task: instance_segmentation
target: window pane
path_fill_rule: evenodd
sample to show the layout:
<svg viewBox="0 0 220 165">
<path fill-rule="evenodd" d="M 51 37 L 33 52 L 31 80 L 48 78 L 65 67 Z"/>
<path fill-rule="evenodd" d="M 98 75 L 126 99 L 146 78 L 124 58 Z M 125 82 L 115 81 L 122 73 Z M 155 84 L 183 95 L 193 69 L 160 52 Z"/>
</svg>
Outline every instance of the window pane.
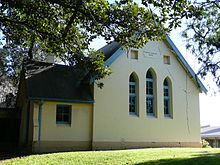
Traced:
<svg viewBox="0 0 220 165">
<path fill-rule="evenodd" d="M 170 115 L 170 92 L 169 85 L 167 79 L 165 79 L 163 85 L 164 83 L 163 89 L 164 87 L 164 114 L 166 115 Z"/>
<path fill-rule="evenodd" d="M 69 117 L 71 117 L 67 114 L 68 115 L 63 115 L 63 121 L 69 122 Z"/>
<path fill-rule="evenodd" d="M 57 106 L 57 113 L 62 113 L 62 107 L 61 106 Z"/>
<path fill-rule="evenodd" d="M 146 84 L 146 94 L 149 95 L 153 95 L 153 82 L 147 81 Z"/>
<path fill-rule="evenodd" d="M 146 78 L 150 78 L 153 79 L 153 77 L 151 71 L 147 71 L 147 73 Z"/>
<path fill-rule="evenodd" d="M 133 74 L 132 74 L 129 79 L 129 112 L 133 114 L 134 113 L 135 115 L 136 111 L 136 80 Z"/>
<path fill-rule="evenodd" d="M 153 113 L 153 98 L 151 98 L 147 97 L 146 103 L 147 109 L 147 113 Z"/>
<path fill-rule="evenodd" d="M 169 89 L 167 88 L 165 88 L 166 86 L 164 88 L 164 96 L 169 96 Z"/>
<path fill-rule="evenodd" d="M 64 111 L 65 112 L 69 112 L 70 108 L 69 106 L 65 106 L 63 107 Z"/>
<path fill-rule="evenodd" d="M 168 83 L 166 79 L 164 81 L 164 86 L 168 86 Z"/>
<path fill-rule="evenodd" d="M 164 112 L 165 114 L 169 114 L 169 100 L 168 99 L 164 99 Z"/>
<path fill-rule="evenodd" d="M 135 112 L 136 98 L 137 97 L 134 97 L 130 96 L 129 101 L 129 112 Z"/>
<path fill-rule="evenodd" d="M 56 117 L 56 121 L 62 121 L 62 116 L 61 115 L 57 115 Z"/>
<path fill-rule="evenodd" d="M 129 93 L 131 93 L 132 89 L 130 88 L 132 88 L 130 84 L 129 87 Z"/>
<path fill-rule="evenodd" d="M 130 86 L 129 91 L 131 93 L 135 93 L 135 85 L 130 85 L 129 88 Z"/>
<path fill-rule="evenodd" d="M 71 119 L 70 121 L 71 117 L 71 106 L 65 105 L 57 105 L 56 118 L 56 122 L 67 123 L 69 123 L 70 125 Z"/>
<path fill-rule="evenodd" d="M 134 79 L 133 73 L 130 77 L 129 82 L 135 82 L 135 77 Z"/>
<path fill-rule="evenodd" d="M 130 108 L 130 112 L 134 112 L 135 114 L 135 105 L 130 105 L 129 108 Z"/>
<path fill-rule="evenodd" d="M 154 114 L 154 98 L 153 100 L 154 96 L 154 81 L 153 76 L 150 70 L 147 72 L 146 79 L 146 110 L 147 114 Z"/>
</svg>

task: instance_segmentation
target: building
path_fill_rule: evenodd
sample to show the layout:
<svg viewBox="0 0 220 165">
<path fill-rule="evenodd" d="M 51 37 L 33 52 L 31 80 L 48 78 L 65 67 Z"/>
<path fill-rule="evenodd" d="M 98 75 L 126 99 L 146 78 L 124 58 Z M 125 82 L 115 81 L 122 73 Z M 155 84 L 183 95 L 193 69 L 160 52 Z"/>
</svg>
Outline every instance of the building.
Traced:
<svg viewBox="0 0 220 165">
<path fill-rule="evenodd" d="M 119 149 L 149 147 L 200 147 L 200 127 L 199 104 L 199 93 L 208 91 L 207 90 L 190 67 L 169 37 L 162 41 L 151 41 L 144 47 L 140 49 L 134 49 L 124 50 L 118 43 L 114 42 L 101 48 L 105 56 L 105 64 L 111 67 L 113 72 L 110 76 L 100 81 L 105 84 L 102 90 L 90 79 L 86 76 L 86 72 L 66 66 L 49 63 L 36 62 L 32 62 L 27 65 L 20 82 L 17 105 L 21 110 L 22 114 L 20 132 L 20 144 L 24 144 L 30 147 L 33 152 L 80 150 Z"/>
<path fill-rule="evenodd" d="M 209 142 L 209 145 L 214 148 L 220 148 L 220 126 L 215 126 L 205 125 L 207 126 L 202 126 L 201 129 L 201 138 L 204 139 Z"/>
</svg>

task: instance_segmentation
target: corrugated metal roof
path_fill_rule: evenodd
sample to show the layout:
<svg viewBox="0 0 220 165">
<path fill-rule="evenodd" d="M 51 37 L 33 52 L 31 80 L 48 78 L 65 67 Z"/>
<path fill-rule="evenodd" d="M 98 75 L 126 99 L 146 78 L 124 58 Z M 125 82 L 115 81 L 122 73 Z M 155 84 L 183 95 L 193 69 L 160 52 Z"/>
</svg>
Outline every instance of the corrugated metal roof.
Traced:
<svg viewBox="0 0 220 165">
<path fill-rule="evenodd" d="M 201 137 L 205 138 L 206 137 L 212 138 L 219 137 L 220 137 L 220 126 L 203 126 L 205 127 L 201 127 Z"/>
</svg>

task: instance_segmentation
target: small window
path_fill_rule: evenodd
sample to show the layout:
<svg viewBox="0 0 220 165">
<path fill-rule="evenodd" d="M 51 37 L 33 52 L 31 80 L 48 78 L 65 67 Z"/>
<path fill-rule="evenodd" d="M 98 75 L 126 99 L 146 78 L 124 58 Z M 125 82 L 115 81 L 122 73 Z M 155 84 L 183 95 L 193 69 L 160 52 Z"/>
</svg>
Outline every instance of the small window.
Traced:
<svg viewBox="0 0 220 165">
<path fill-rule="evenodd" d="M 136 79 L 134 75 L 135 74 L 131 74 L 129 80 L 129 114 L 132 115 L 137 115 L 137 86 Z"/>
<path fill-rule="evenodd" d="M 169 64 L 170 66 L 170 56 L 163 56 L 164 65 L 165 64 Z"/>
<path fill-rule="evenodd" d="M 131 59 L 138 59 L 138 51 L 136 50 L 131 50 Z"/>
<path fill-rule="evenodd" d="M 57 105 L 56 114 L 56 123 L 59 124 L 71 124 L 71 105 Z"/>
</svg>

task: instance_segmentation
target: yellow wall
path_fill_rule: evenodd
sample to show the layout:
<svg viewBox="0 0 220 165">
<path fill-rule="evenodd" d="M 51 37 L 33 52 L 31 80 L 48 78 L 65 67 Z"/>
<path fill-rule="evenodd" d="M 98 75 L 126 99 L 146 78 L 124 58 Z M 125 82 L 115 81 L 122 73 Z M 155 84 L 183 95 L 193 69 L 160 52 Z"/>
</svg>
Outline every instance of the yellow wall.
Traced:
<svg viewBox="0 0 220 165">
<path fill-rule="evenodd" d="M 113 73 L 105 79 L 100 81 L 104 83 L 104 87 L 100 90 L 95 84 L 94 91 L 94 100 L 95 98 L 94 108 L 93 142 L 95 147 L 96 143 L 111 142 L 191 142 L 200 143 L 199 106 L 199 90 L 167 46 L 164 42 L 154 42 L 150 42 L 143 48 L 139 50 L 139 55 L 138 60 L 130 59 L 130 54 L 125 53 L 117 58 L 112 64 L 111 66 Z M 146 116 L 145 92 L 146 86 L 146 73 L 149 68 L 153 68 L 156 74 L 157 80 L 157 117 L 150 117 Z M 129 115 L 129 77 L 132 72 L 136 73 L 139 79 L 139 116 L 133 116 Z M 163 106 L 163 81 L 168 76 L 172 82 L 173 112 L 173 119 L 164 117 Z M 169 65 L 163 63 L 163 55 L 167 55 L 171 57 L 171 64 Z"/>
<path fill-rule="evenodd" d="M 68 143 L 68 144 L 72 144 L 76 145 L 77 144 L 72 142 L 79 142 L 79 143 L 86 142 L 85 145 L 86 145 L 90 144 L 88 142 L 92 143 L 91 142 L 92 138 L 92 105 L 80 104 L 76 104 L 49 102 L 44 102 L 42 107 L 42 111 L 41 134 L 41 142 L 42 148 L 50 146 L 51 148 L 60 146 L 62 148 L 67 145 L 67 141 L 72 143 Z M 59 104 L 63 104 L 72 105 L 71 122 L 71 124 L 56 124 L 56 105 Z M 34 106 L 33 125 L 33 139 L 34 143 L 38 143 L 38 130 L 39 126 L 38 119 L 38 115 L 39 103 L 35 102 Z M 38 147 L 38 145 L 34 144 L 34 146 Z M 71 149 L 71 145 L 67 146 Z M 89 146 L 85 146 L 83 147 L 87 147 Z"/>
</svg>

